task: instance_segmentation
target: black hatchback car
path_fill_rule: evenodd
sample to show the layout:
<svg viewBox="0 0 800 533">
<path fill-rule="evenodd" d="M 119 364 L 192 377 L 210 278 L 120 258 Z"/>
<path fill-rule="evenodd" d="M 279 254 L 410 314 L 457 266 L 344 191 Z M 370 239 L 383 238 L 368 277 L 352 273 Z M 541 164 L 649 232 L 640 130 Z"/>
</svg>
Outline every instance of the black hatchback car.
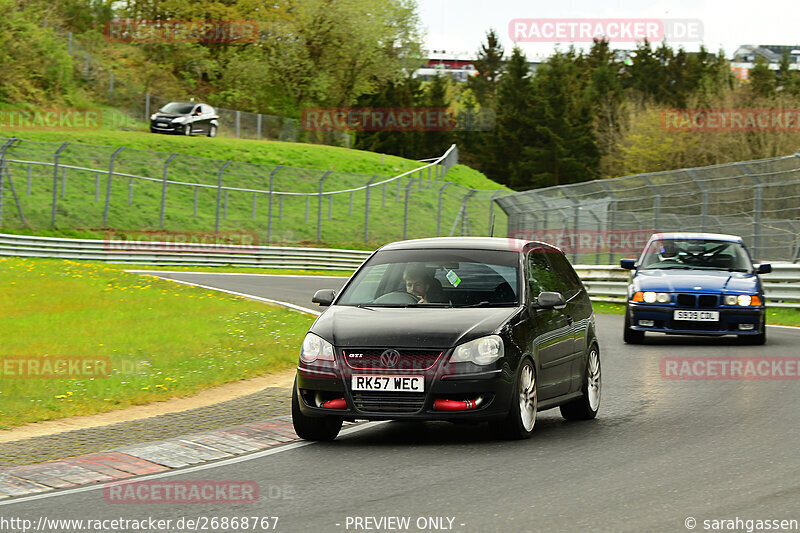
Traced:
<svg viewBox="0 0 800 533">
<path fill-rule="evenodd" d="M 219 126 L 219 117 L 214 109 L 210 106 L 202 103 L 170 102 L 150 117 L 150 132 L 157 133 L 190 135 L 206 135 L 210 137 L 215 137 Z"/>
<path fill-rule="evenodd" d="M 562 251 L 544 243 L 511 239 L 466 237 L 422 239 L 392 243 L 380 248 L 355 272 L 338 295 L 331 289 L 318 290 L 312 301 L 329 308 L 313 323 L 302 345 L 292 401 L 293 424 L 298 436 L 310 440 L 332 440 L 337 436 L 345 419 L 487 421 L 499 435 L 509 438 L 530 437 L 538 411 L 558 406 L 566 419 L 594 419 L 599 408 L 601 385 L 599 349 L 592 306 L 586 291 Z"/>
</svg>

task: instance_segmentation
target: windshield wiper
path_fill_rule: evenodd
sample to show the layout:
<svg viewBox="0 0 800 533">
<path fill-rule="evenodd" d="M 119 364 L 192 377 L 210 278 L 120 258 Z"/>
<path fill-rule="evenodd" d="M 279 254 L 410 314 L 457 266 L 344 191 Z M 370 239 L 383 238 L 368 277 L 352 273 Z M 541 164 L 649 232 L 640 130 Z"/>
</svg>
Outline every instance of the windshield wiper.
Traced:
<svg viewBox="0 0 800 533">
<path fill-rule="evenodd" d="M 489 306 L 506 306 L 517 305 L 517 302 L 510 301 L 496 302 L 485 301 L 481 301 L 473 304 L 461 305 L 456 307 L 461 308 L 480 307 Z"/>
</svg>

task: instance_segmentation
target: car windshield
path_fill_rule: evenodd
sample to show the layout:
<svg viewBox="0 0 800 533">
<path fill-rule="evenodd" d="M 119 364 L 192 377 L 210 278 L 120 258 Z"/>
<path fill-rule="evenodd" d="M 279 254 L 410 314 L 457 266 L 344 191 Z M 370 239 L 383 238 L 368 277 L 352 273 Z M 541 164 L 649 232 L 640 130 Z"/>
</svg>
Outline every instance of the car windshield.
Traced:
<svg viewBox="0 0 800 533">
<path fill-rule="evenodd" d="M 159 111 L 165 113 L 183 114 L 187 114 L 191 112 L 195 104 L 191 104 L 176 102 L 171 102 L 162 107 Z"/>
<path fill-rule="evenodd" d="M 378 307 L 492 307 L 519 305 L 519 255 L 511 251 L 477 250 L 394 250 L 377 252 L 359 271 L 340 296 L 337 305 Z"/>
<path fill-rule="evenodd" d="M 752 270 L 752 264 L 743 246 L 739 243 L 726 241 L 698 239 L 665 239 L 652 241 L 647 248 L 640 263 L 642 269 L 704 269 L 748 272 Z"/>
</svg>

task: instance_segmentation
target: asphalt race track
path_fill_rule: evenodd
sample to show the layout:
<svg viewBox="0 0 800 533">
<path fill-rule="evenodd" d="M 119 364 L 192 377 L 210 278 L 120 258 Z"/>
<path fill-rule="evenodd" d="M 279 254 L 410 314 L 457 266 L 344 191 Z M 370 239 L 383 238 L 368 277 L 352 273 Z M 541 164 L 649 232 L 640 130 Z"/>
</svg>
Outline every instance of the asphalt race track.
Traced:
<svg viewBox="0 0 800 533">
<path fill-rule="evenodd" d="M 131 505 L 106 503 L 102 487 L 68 490 L 0 504 L 0 517 L 39 518 L 89 518 L 170 519 L 208 517 L 278 516 L 277 532 L 412 531 L 514 532 L 519 531 L 705 531 L 704 520 L 800 520 L 800 381 L 793 379 L 723 380 L 678 380 L 662 378 L 660 364 L 663 357 L 790 357 L 800 356 L 800 330 L 770 327 L 766 346 L 742 346 L 733 338 L 648 337 L 645 346 L 629 346 L 622 343 L 622 316 L 597 316 L 601 346 L 603 384 L 600 414 L 591 422 L 564 422 L 557 410 L 540 413 L 532 440 L 516 442 L 496 441 L 482 425 L 375 423 L 356 426 L 332 443 L 290 444 L 266 454 L 255 454 L 149 479 L 161 482 L 180 480 L 233 480 L 258 482 L 260 498 L 253 504 Z M 310 307 L 311 294 L 320 287 L 339 288 L 344 279 L 188 274 L 180 273 L 174 278 Z M 408 528 L 393 522 L 375 522 L 388 517 L 409 517 Z"/>
</svg>

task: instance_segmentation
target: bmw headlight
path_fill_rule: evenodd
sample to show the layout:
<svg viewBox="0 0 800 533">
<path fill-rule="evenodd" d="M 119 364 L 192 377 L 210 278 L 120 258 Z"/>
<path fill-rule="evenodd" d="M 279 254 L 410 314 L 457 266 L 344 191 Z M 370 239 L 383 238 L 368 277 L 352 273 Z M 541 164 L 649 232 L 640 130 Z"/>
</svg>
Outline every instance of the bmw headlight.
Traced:
<svg viewBox="0 0 800 533">
<path fill-rule="evenodd" d="M 666 303 L 670 302 L 670 293 L 658 293 L 651 291 L 646 291 L 641 296 L 642 299 L 638 301 L 644 301 L 646 303 Z M 634 297 L 634 301 L 638 300 Z"/>
<path fill-rule="evenodd" d="M 181 124 L 185 122 L 186 122 L 187 118 L 182 116 L 178 117 L 177 117 L 172 120 L 173 123 Z"/>
<path fill-rule="evenodd" d="M 333 348 L 331 344 L 320 337 L 312 333 L 307 333 L 303 342 L 300 355 L 300 360 L 305 363 L 311 363 L 318 360 L 325 361 L 334 361 Z"/>
<path fill-rule="evenodd" d="M 464 362 L 471 362 L 480 365 L 486 365 L 492 363 L 500 358 L 504 355 L 503 341 L 498 335 L 489 335 L 457 346 L 449 361 L 453 363 Z"/>
<path fill-rule="evenodd" d="M 733 294 L 734 295 L 725 295 L 723 300 L 725 305 L 736 306 L 761 306 L 761 300 L 758 295 L 753 295 L 741 294 L 737 295 Z"/>
</svg>

